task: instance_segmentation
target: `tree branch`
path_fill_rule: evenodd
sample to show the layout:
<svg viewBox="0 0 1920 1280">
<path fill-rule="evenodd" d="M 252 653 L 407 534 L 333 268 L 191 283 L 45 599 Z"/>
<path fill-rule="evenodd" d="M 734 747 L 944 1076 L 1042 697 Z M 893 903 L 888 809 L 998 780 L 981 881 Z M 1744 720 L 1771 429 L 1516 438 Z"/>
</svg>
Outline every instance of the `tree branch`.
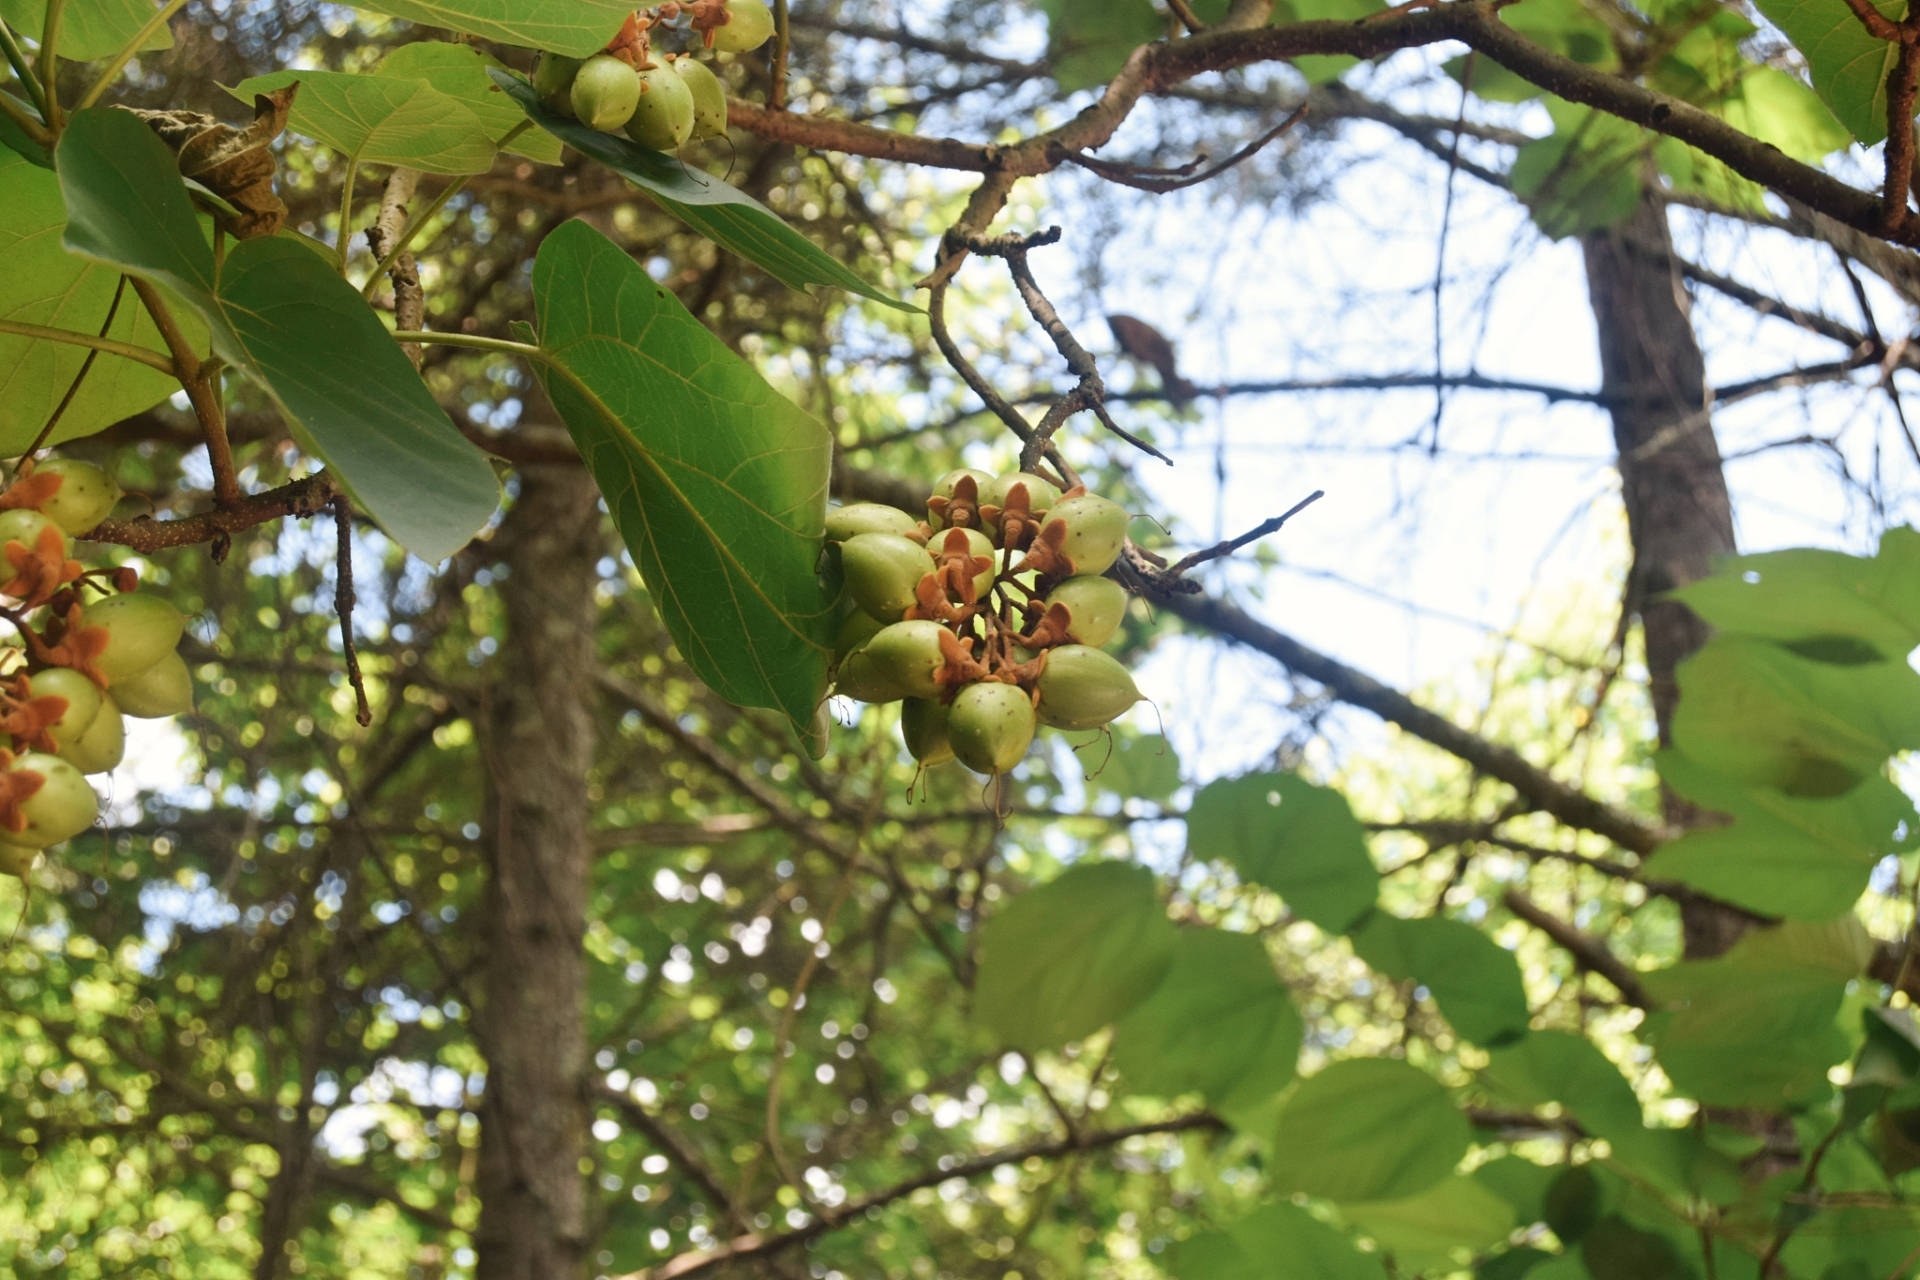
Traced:
<svg viewBox="0 0 1920 1280">
<path fill-rule="evenodd" d="M 218 541 L 271 520 L 287 517 L 306 518 L 318 515 L 328 508 L 340 491 L 331 474 L 321 473 L 201 514 L 166 521 L 143 516 L 128 520 L 105 520 L 81 536 L 84 540 L 127 546 L 144 554 L 164 548 Z"/>
<path fill-rule="evenodd" d="M 1509 910 L 1544 933 L 1570 954 L 1581 969 L 1598 974 L 1613 985 L 1627 1003 L 1644 1010 L 1654 1008 L 1653 1002 L 1641 983 L 1638 973 L 1613 953 L 1603 940 L 1587 934 L 1537 905 L 1519 888 L 1507 890 L 1502 900 Z"/>
</svg>

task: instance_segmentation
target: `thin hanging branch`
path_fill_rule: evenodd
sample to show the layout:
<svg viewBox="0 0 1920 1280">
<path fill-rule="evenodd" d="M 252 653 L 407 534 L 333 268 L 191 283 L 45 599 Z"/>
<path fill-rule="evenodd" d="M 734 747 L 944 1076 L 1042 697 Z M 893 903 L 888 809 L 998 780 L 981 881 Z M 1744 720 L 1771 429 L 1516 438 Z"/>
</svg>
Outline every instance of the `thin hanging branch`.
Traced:
<svg viewBox="0 0 1920 1280">
<path fill-rule="evenodd" d="M 344 658 L 349 681 L 356 697 L 356 720 L 363 728 L 371 724 L 372 716 L 353 634 L 353 611 L 357 601 L 353 585 L 351 503 L 344 493 L 335 492 L 330 502 L 336 526 L 337 542 L 335 606 L 340 624 Z"/>
<path fill-rule="evenodd" d="M 1157 169 L 1102 160 L 1081 152 L 1061 150 L 1058 160 L 1085 168 L 1103 178 L 1116 184 L 1157 194 L 1164 194 L 1201 184 L 1228 171 L 1258 153 L 1306 117 L 1310 108 L 1304 102 L 1278 125 L 1213 167 L 1196 172 L 1207 157 L 1203 154 L 1188 164 L 1170 169 Z"/>
<path fill-rule="evenodd" d="M 1166 573 L 1166 578 L 1178 578 L 1200 564 L 1224 557 L 1245 546 L 1278 531 L 1294 516 L 1324 496 L 1324 490 L 1316 490 L 1283 513 L 1264 522 L 1238 537 L 1220 542 L 1212 546 L 1188 555 L 1171 566 Z"/>
</svg>

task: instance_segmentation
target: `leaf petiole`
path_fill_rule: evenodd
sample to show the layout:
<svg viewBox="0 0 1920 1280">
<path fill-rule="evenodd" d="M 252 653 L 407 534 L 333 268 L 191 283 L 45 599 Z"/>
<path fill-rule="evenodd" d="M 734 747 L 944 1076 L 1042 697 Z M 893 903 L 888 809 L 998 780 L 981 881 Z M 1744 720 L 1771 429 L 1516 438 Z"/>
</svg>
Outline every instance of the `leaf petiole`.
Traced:
<svg viewBox="0 0 1920 1280">
<path fill-rule="evenodd" d="M 38 56 L 37 72 L 43 97 L 42 106 L 47 128 L 56 137 L 62 126 L 56 79 L 58 38 L 66 0 L 47 0 Z"/>
<path fill-rule="evenodd" d="M 546 360 L 546 352 L 538 346 L 507 340 L 467 334 L 400 330 L 392 333 L 396 341 L 444 345 L 516 355 L 531 359 Z"/>
<path fill-rule="evenodd" d="M 0 332 L 41 340 L 61 342 L 89 348 L 144 364 L 170 376 L 178 376 L 178 372 L 172 360 L 153 351 L 117 340 L 69 330 L 0 319 Z"/>
<path fill-rule="evenodd" d="M 16 37 L 8 24 L 0 20 L 0 47 L 21 83 L 26 90 L 35 108 L 45 114 L 45 100 L 43 91 Z"/>
<path fill-rule="evenodd" d="M 97 102 L 124 68 L 140 51 L 150 37 L 186 4 L 186 0 L 168 0 L 103 70 L 77 104 L 76 110 L 88 108 Z"/>
<path fill-rule="evenodd" d="M 36 142 L 49 147 L 53 141 L 51 135 L 42 122 L 29 113 L 28 109 L 10 94 L 0 91 L 0 109 L 25 133 Z"/>
</svg>

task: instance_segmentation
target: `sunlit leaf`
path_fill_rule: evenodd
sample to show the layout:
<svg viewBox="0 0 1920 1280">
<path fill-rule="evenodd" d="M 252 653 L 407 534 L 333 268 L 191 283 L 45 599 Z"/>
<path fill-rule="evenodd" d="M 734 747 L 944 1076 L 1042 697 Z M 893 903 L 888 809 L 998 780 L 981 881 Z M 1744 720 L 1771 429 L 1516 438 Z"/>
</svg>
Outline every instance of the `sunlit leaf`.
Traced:
<svg viewBox="0 0 1920 1280">
<path fill-rule="evenodd" d="M 1530 1011 L 1518 964 L 1512 954 L 1485 933 L 1461 921 L 1438 917 L 1406 919 L 1375 909 L 1349 932 L 1356 954 L 1370 966 L 1396 980 L 1413 980 L 1426 987 L 1458 1034 L 1483 1047 L 1496 1047 L 1523 1037 L 1529 1029 Z"/>
<path fill-rule="evenodd" d="M 1259 1208 L 1221 1230 L 1198 1234 L 1169 1249 L 1165 1269 L 1178 1280 L 1273 1280 L 1311 1277 L 1315 1280 L 1384 1280 L 1387 1274 L 1378 1255 L 1361 1253 L 1349 1239 L 1294 1204 L 1281 1202 Z"/>
<path fill-rule="evenodd" d="M 1902 526 L 1883 533 L 1876 557 L 1861 557 L 1830 550 L 1804 548 L 1746 556 L 1728 561 L 1721 571 L 1672 593 L 1717 628 L 1787 643 L 1816 644 L 1829 637 L 1851 637 L 1872 646 L 1883 659 L 1902 658 L 1920 644 L 1920 532 Z"/>
<path fill-rule="evenodd" d="M 495 153 L 492 135 L 472 108 L 421 79 L 315 71 L 280 71 L 247 79 L 229 91 L 244 101 L 297 82 L 299 86 L 288 127 L 345 154 L 352 163 L 403 165 L 431 173 L 455 175 L 483 172 L 491 167 Z"/>
<path fill-rule="evenodd" d="M 1312 784 L 1294 774 L 1257 774 L 1211 783 L 1197 794 L 1188 816 L 1188 846 L 1193 858 L 1228 861 L 1243 877 L 1277 891 L 1296 914 L 1331 932 L 1342 932 L 1375 902 L 1378 878 L 1367 848 L 1365 833 L 1340 792 Z"/>
<path fill-rule="evenodd" d="M 586 57 L 607 46 L 633 8 L 626 0 L 367 0 L 361 8 L 514 46 L 543 49 L 578 57 Z"/>
<path fill-rule="evenodd" d="M 1373 1238 L 1380 1248 L 1394 1254 L 1444 1262 L 1456 1249 L 1477 1252 L 1504 1241 L 1515 1224 L 1514 1207 L 1473 1179 L 1455 1174 L 1414 1196 L 1396 1200 L 1342 1205 L 1342 1213 L 1358 1232 Z"/>
<path fill-rule="evenodd" d="M 61 56 L 81 63 L 110 57 L 124 49 L 161 7 L 155 0 L 66 0 L 61 17 L 57 51 Z M 44 0 L 0 0 L 0 16 L 21 36 L 38 43 L 47 6 Z M 142 44 L 142 52 L 171 48 L 173 42 L 170 27 L 162 23 Z"/>
<path fill-rule="evenodd" d="M 419 41 L 396 48 L 381 61 L 376 73 L 387 78 L 423 80 L 440 92 L 460 101 L 478 116 L 488 137 L 496 142 L 527 120 L 519 105 L 494 83 L 487 69 L 504 66 L 496 59 L 469 45 L 437 41 Z M 504 149 L 542 163 L 559 164 L 563 152 L 559 139 L 540 129 L 527 129 Z"/>
<path fill-rule="evenodd" d="M 1898 62 L 1899 46 L 1872 36 L 1846 4 L 1833 0 L 1756 0 L 1756 7 L 1790 39 L 1806 59 L 1815 92 L 1863 145 L 1871 146 L 1885 138 L 1887 130 L 1887 77 Z M 1874 7 L 1895 24 L 1905 17 L 1906 6 L 1897 0 L 1877 0 Z"/>
</svg>

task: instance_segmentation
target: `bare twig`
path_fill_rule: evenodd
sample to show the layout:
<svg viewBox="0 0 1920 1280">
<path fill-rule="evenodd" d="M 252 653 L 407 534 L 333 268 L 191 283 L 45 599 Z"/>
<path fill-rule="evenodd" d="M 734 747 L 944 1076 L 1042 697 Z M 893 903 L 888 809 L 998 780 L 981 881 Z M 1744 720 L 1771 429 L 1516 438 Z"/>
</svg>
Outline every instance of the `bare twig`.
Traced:
<svg viewBox="0 0 1920 1280">
<path fill-rule="evenodd" d="M 1245 546 L 1278 531 L 1292 517 L 1325 495 L 1323 490 L 1317 490 L 1283 513 L 1264 522 L 1240 536 L 1190 554 L 1174 564 L 1166 572 L 1167 577 L 1176 578 L 1200 564 L 1224 557 Z"/>
<path fill-rule="evenodd" d="M 1202 155 L 1194 161 L 1174 169 L 1156 169 L 1102 160 L 1079 152 L 1061 151 L 1059 160 L 1082 167 L 1109 181 L 1132 188 L 1158 194 L 1168 193 L 1204 183 L 1249 159 L 1306 117 L 1310 108 L 1303 103 L 1278 125 L 1213 167 L 1195 173 L 1206 157 Z"/>
<path fill-rule="evenodd" d="M 337 536 L 335 608 L 340 623 L 344 658 L 349 681 L 356 697 L 356 720 L 363 728 L 371 724 L 372 716 L 353 634 L 353 611 L 357 602 L 353 584 L 351 503 L 344 493 L 336 492 L 331 501 Z"/>
<path fill-rule="evenodd" d="M 1628 1003 L 1640 1009 L 1652 1009 L 1654 1004 L 1635 971 L 1610 950 L 1603 940 L 1589 935 L 1537 905 L 1518 888 L 1507 890 L 1503 900 L 1508 909 L 1540 930 L 1571 955 L 1580 968 L 1598 974 L 1608 980 Z"/>
<path fill-rule="evenodd" d="M 791 36 L 788 0 L 773 0 L 772 5 L 775 29 L 771 66 L 771 86 L 768 97 L 769 109 L 779 111 L 784 109 L 786 101 L 786 88 Z"/>
<path fill-rule="evenodd" d="M 1203 24 L 1186 0 L 1166 0 L 1167 7 L 1186 28 L 1190 34 L 1199 34 L 1203 28 Z"/>
</svg>

